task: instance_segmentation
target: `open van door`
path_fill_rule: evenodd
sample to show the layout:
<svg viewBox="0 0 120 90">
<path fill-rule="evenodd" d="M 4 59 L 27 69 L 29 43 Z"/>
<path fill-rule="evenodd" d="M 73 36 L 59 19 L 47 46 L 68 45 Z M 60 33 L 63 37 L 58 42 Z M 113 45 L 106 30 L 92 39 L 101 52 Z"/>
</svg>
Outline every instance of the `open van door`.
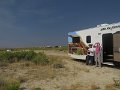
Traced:
<svg viewBox="0 0 120 90">
<path fill-rule="evenodd" d="M 114 57 L 114 61 L 117 66 L 120 65 L 120 32 L 116 32 L 118 33 L 113 34 L 113 51 Z"/>
<path fill-rule="evenodd" d="M 113 62 L 113 34 L 111 33 L 106 33 L 108 34 L 103 34 L 102 37 L 103 51 L 103 61 L 106 62 Z"/>
</svg>

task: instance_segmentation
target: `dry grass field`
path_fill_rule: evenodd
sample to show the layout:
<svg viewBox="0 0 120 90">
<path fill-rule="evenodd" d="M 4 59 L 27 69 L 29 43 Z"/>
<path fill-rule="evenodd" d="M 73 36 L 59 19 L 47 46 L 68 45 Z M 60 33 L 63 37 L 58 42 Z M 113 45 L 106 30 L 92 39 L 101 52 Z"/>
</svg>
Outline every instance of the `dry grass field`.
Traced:
<svg viewBox="0 0 120 90">
<path fill-rule="evenodd" d="M 104 66 L 101 68 L 93 66 L 86 66 L 85 62 L 81 61 L 77 61 L 72 59 L 68 56 L 66 52 L 53 50 L 47 50 L 43 52 L 52 60 L 52 63 L 47 65 L 35 65 L 34 63 L 27 61 L 25 61 L 15 62 L 4 67 L 0 67 L 0 77 L 3 78 L 8 78 L 12 79 L 12 78 L 17 80 L 20 82 L 20 86 L 21 90 L 120 90 L 120 69 L 118 69 L 114 67 Z"/>
</svg>

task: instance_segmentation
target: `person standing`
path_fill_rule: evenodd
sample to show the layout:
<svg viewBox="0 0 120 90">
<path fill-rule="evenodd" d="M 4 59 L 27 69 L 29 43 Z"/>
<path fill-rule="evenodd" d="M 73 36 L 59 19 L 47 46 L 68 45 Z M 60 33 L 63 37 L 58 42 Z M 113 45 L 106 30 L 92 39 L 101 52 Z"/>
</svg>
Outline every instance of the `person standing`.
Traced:
<svg viewBox="0 0 120 90">
<path fill-rule="evenodd" d="M 87 57 L 87 59 L 86 64 L 89 65 L 87 64 L 93 65 L 94 63 L 94 49 L 92 44 L 89 44 L 89 48 L 87 54 L 88 52 Z"/>
<path fill-rule="evenodd" d="M 95 46 L 95 64 L 96 68 L 97 66 L 101 67 L 101 60 L 102 62 L 101 58 L 102 60 L 101 55 L 101 49 L 102 49 L 100 45 L 100 43 L 95 43 L 94 48 Z"/>
</svg>

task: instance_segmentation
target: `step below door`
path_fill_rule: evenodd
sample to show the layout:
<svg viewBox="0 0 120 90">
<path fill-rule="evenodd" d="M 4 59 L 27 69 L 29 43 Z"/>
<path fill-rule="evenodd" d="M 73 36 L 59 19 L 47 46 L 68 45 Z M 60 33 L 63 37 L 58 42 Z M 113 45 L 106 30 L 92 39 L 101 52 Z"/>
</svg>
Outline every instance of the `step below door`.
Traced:
<svg viewBox="0 0 120 90">
<path fill-rule="evenodd" d="M 117 33 L 113 34 L 113 49 L 114 57 L 114 61 L 116 61 L 120 62 L 120 33 Z"/>
</svg>

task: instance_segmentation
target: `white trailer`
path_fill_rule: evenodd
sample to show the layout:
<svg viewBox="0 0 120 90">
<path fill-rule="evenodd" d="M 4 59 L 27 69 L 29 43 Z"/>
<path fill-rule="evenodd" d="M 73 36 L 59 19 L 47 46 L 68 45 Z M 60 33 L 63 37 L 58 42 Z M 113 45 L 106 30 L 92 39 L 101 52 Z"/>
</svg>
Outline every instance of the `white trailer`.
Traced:
<svg viewBox="0 0 120 90">
<path fill-rule="evenodd" d="M 120 21 L 119 23 L 107 24 L 105 24 L 97 25 L 97 27 L 91 28 L 86 29 L 77 31 L 71 32 L 68 33 L 68 52 L 70 56 L 71 57 L 75 59 L 81 59 L 86 60 L 87 50 L 89 44 L 94 44 L 98 42 L 99 42 L 103 49 L 102 52 L 102 57 L 104 62 L 114 62 L 115 65 L 120 65 L 119 62 L 120 64 Z"/>
</svg>

